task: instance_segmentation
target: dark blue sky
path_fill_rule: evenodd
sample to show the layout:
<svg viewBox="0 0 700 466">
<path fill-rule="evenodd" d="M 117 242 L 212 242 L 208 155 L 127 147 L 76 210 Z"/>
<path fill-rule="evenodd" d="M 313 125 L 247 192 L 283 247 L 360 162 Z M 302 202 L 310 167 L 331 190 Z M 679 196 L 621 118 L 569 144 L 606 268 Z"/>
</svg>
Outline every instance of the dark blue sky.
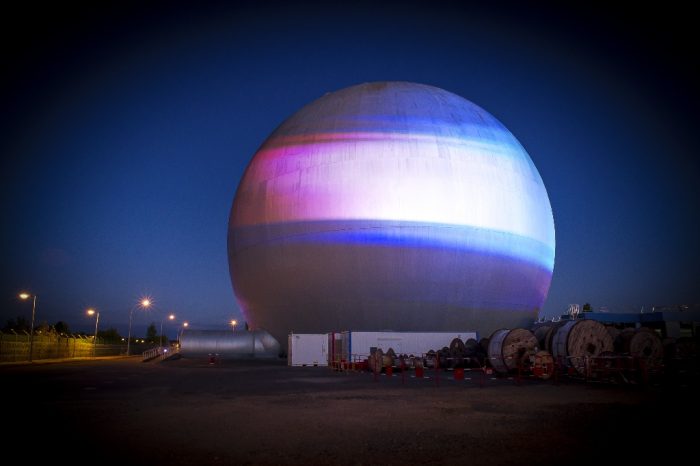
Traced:
<svg viewBox="0 0 700 466">
<path fill-rule="evenodd" d="M 544 314 L 562 314 L 570 303 L 588 302 L 614 310 L 637 311 L 642 306 L 700 303 L 698 225 L 699 194 L 697 57 L 689 16 L 681 11 L 617 11 L 574 5 L 525 7 L 503 3 L 495 7 L 466 7 L 453 3 L 434 1 L 404 4 L 380 3 L 327 7 L 311 4 L 250 4 L 151 2 L 145 6 L 127 1 L 95 7 L 62 6 L 24 10 L 4 18 L 2 47 L 4 60 L 1 127 L 3 236 L 0 322 L 21 315 L 29 318 L 31 306 L 15 297 L 21 289 L 38 294 L 37 321 L 67 321 L 73 329 L 89 331 L 94 323 L 83 314 L 88 305 L 101 309 L 100 327 L 115 326 L 126 334 L 129 310 L 143 295 L 151 295 L 157 306 L 146 315 L 135 312 L 136 333 L 169 311 L 201 327 L 225 326 L 231 318 L 242 319 L 229 280 L 226 245 L 227 221 L 236 187 L 251 156 L 275 127 L 301 107 L 324 93 L 362 82 L 385 80 L 415 81 L 440 87 L 475 102 L 503 122 L 525 147 L 541 173 L 553 207 L 557 241 L 553 280 Z"/>
</svg>

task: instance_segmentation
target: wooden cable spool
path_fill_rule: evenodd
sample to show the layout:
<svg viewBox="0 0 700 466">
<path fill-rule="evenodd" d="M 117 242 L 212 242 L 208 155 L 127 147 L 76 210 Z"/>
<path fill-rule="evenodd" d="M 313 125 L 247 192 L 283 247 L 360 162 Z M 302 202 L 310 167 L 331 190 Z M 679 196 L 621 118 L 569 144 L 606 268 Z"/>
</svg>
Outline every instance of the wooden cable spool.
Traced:
<svg viewBox="0 0 700 466">
<path fill-rule="evenodd" d="M 437 353 L 433 350 L 431 350 L 426 353 L 425 360 L 425 367 L 430 368 L 435 368 L 437 363 Z"/>
<path fill-rule="evenodd" d="M 454 368 L 462 366 L 466 351 L 466 347 L 464 342 L 459 338 L 454 338 L 450 344 L 449 349 L 449 355 L 448 366 Z"/>
<path fill-rule="evenodd" d="M 529 366 L 529 358 L 537 352 L 537 340 L 530 330 L 519 328 L 510 330 L 506 329 L 501 329 L 494 332 L 489 339 L 488 354 L 488 359 L 492 367 L 498 372 L 504 374 L 519 367 L 517 366 L 526 360 Z"/>
<path fill-rule="evenodd" d="M 450 349 L 447 347 L 443 347 L 442 349 L 437 352 L 439 364 L 440 369 L 441 368 L 446 368 L 450 366 Z"/>
<path fill-rule="evenodd" d="M 489 341 L 489 337 L 482 337 L 479 341 L 479 346 L 483 352 L 483 354 L 487 354 L 488 352 Z"/>
<path fill-rule="evenodd" d="M 580 374 L 585 374 L 586 357 L 595 357 L 604 352 L 613 350 L 613 341 L 605 326 L 597 321 L 589 320 L 575 320 L 566 322 L 563 326 L 558 328 L 552 340 L 552 354 L 555 359 L 561 359 L 562 363 L 568 367 L 572 367 Z"/>
<path fill-rule="evenodd" d="M 412 367 L 417 368 L 421 368 L 421 370 L 424 366 L 423 358 L 421 357 L 419 357 L 411 356 L 412 363 Z"/>
<path fill-rule="evenodd" d="M 540 350 L 535 354 L 533 358 L 532 371 L 535 377 L 545 380 L 550 378 L 554 373 L 555 368 L 554 363 L 554 359 L 550 352 L 544 350 Z"/>
<path fill-rule="evenodd" d="M 547 326 L 547 331 L 544 337 L 544 344 L 543 349 L 553 354 L 552 341 L 558 329 L 563 326 L 567 322 L 563 321 L 553 322 Z"/>
<path fill-rule="evenodd" d="M 389 367 L 394 365 L 394 361 L 396 360 L 396 355 L 394 350 L 390 347 L 384 355 L 383 353 L 382 363 L 382 367 Z"/>
<path fill-rule="evenodd" d="M 631 327 L 626 327 L 619 332 L 616 338 L 614 338 L 614 351 L 621 353 L 629 353 L 629 342 L 633 337 L 635 333 L 635 329 Z"/>
<path fill-rule="evenodd" d="M 606 329 L 612 338 L 615 351 L 623 352 L 622 351 L 622 349 L 618 349 L 618 343 L 621 331 L 621 330 L 613 326 L 609 325 L 605 327 L 607 328 Z"/>
<path fill-rule="evenodd" d="M 382 349 L 378 349 L 373 353 L 371 354 L 368 360 L 368 364 L 371 371 L 379 374 L 382 370 L 383 364 L 383 359 L 384 355 Z"/>
<path fill-rule="evenodd" d="M 464 352 L 464 356 L 467 357 L 474 357 L 477 355 L 478 351 L 478 342 L 474 339 L 469 339 L 463 344 L 465 345 Z"/>
<path fill-rule="evenodd" d="M 533 335 L 537 338 L 538 342 L 538 348 L 545 348 L 545 338 L 549 330 L 552 326 L 551 323 L 545 323 L 543 324 L 538 324 L 532 331 Z"/>
<path fill-rule="evenodd" d="M 451 353 L 459 352 L 464 354 L 465 350 L 465 343 L 459 338 L 454 338 L 450 344 L 449 348 Z"/>
<path fill-rule="evenodd" d="M 648 367 L 657 367 L 662 363 L 664 354 L 662 342 L 657 333 L 651 329 L 642 327 L 636 330 L 628 342 L 627 352 L 633 357 L 644 360 Z"/>
</svg>

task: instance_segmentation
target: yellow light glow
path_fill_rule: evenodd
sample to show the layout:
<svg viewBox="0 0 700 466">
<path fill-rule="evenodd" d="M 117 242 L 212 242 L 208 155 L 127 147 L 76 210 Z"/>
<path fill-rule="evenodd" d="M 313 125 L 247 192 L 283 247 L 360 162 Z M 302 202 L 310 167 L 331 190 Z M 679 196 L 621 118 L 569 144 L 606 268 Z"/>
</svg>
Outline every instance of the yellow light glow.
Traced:
<svg viewBox="0 0 700 466">
<path fill-rule="evenodd" d="M 235 326 L 237 323 L 237 321 L 236 320 L 232 320 L 231 323 L 231 325 Z"/>
<path fill-rule="evenodd" d="M 184 322 L 183 325 L 184 327 L 188 327 L 189 323 L 188 322 Z"/>
<path fill-rule="evenodd" d="M 151 300 L 147 298 L 146 298 L 141 301 L 141 305 L 146 308 L 150 306 L 151 304 Z"/>
<path fill-rule="evenodd" d="M 87 310 L 87 314 L 91 316 L 95 314 L 97 312 L 93 309 L 91 308 Z"/>
<path fill-rule="evenodd" d="M 29 293 L 23 292 L 19 294 L 19 298 L 23 300 L 29 299 L 32 296 Z"/>
<path fill-rule="evenodd" d="M 169 319 L 172 320 L 176 319 L 175 318 L 175 316 L 176 315 L 173 314 L 169 315 Z"/>
</svg>

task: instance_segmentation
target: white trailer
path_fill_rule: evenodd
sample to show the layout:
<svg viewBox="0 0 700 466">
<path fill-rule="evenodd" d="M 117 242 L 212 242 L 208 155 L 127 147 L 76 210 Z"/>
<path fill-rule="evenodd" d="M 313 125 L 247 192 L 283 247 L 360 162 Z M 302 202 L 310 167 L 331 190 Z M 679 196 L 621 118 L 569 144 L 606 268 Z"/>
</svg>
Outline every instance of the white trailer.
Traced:
<svg viewBox="0 0 700 466">
<path fill-rule="evenodd" d="M 328 366 L 328 338 L 327 334 L 296 334 L 292 333 L 288 335 L 288 366 Z"/>
<path fill-rule="evenodd" d="M 469 339 L 474 339 L 478 341 L 478 333 L 474 331 L 432 332 L 375 332 L 345 331 L 343 332 L 329 334 L 328 342 L 331 347 L 331 356 L 340 361 L 354 361 L 363 359 L 368 357 L 374 348 L 381 349 L 384 353 L 391 347 L 397 355 L 404 354 L 418 356 L 432 350 L 436 351 L 449 346 L 453 339 L 458 338 L 465 342 Z"/>
</svg>

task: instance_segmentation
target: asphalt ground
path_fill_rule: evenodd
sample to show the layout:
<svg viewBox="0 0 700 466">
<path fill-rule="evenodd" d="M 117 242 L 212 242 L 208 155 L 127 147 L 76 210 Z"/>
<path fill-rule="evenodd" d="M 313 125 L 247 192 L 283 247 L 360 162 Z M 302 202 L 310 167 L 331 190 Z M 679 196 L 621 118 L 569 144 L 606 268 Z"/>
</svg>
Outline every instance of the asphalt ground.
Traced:
<svg viewBox="0 0 700 466">
<path fill-rule="evenodd" d="M 477 373 L 466 373 L 467 380 L 455 382 L 450 373 L 442 373 L 438 384 L 430 370 L 426 380 L 408 377 L 336 372 L 324 367 L 287 367 L 284 361 L 223 361 L 212 365 L 205 359 L 184 359 L 144 364 L 136 357 L 24 365 L 4 365 L 0 369 L 4 405 L 2 442 L 6 452 L 14 452 L 33 464 L 71 460 L 93 464 L 147 465 L 290 464 L 341 464 L 346 465 L 425 464 L 512 465 L 587 464 L 605 462 L 648 464 L 684 463 L 683 453 L 697 460 L 697 387 L 683 384 L 635 386 L 580 382 L 562 379 L 557 382 L 486 377 L 482 382 Z"/>
</svg>

